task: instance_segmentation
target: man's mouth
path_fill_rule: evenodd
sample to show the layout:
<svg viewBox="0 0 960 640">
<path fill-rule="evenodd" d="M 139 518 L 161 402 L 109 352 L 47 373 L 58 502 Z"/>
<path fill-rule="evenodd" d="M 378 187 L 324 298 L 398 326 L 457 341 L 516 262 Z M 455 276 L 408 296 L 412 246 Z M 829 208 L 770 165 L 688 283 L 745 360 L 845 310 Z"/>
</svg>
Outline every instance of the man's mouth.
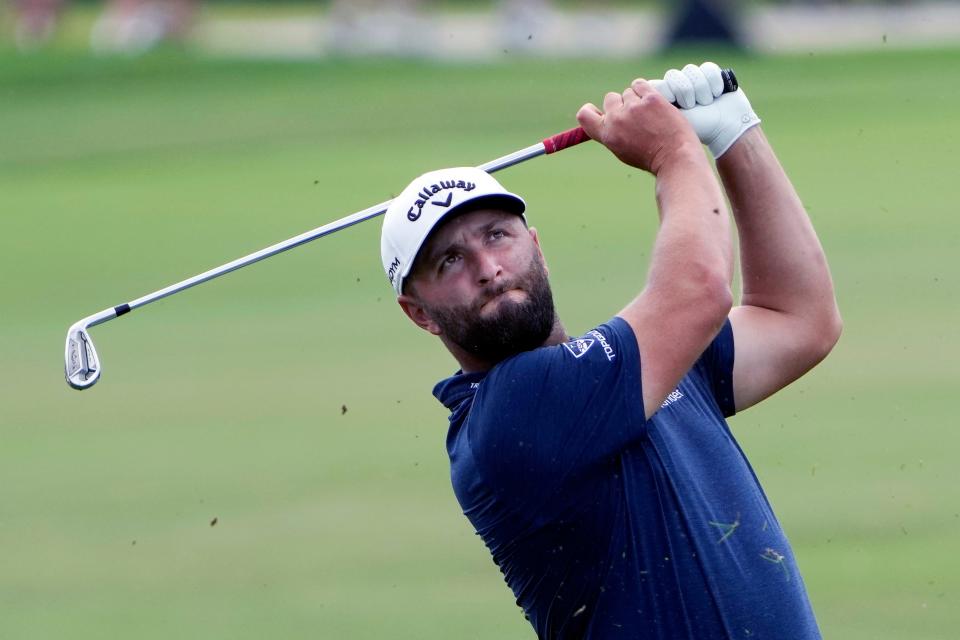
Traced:
<svg viewBox="0 0 960 640">
<path fill-rule="evenodd" d="M 524 290 L 517 288 L 511 288 L 494 295 L 487 299 L 480 307 L 480 311 L 483 312 L 498 305 L 502 301 L 508 299 L 517 302 L 522 301 L 526 295 Z"/>
</svg>

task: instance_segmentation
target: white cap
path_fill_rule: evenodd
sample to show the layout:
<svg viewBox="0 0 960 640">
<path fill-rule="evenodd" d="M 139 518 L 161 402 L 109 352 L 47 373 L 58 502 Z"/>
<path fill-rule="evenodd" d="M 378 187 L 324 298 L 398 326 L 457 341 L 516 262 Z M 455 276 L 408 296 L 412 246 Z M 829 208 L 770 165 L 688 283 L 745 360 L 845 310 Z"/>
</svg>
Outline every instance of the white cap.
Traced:
<svg viewBox="0 0 960 640">
<path fill-rule="evenodd" d="M 525 206 L 523 199 L 507 190 L 495 179 L 483 170 L 473 167 L 456 167 L 429 172 L 415 179 L 390 204 L 385 214 L 381 235 L 381 255 L 384 269 L 391 284 L 398 295 L 402 293 L 403 281 L 409 274 L 416 257 L 431 232 L 442 220 L 467 203 L 489 202 L 490 207 L 515 213 L 523 217 Z"/>
</svg>

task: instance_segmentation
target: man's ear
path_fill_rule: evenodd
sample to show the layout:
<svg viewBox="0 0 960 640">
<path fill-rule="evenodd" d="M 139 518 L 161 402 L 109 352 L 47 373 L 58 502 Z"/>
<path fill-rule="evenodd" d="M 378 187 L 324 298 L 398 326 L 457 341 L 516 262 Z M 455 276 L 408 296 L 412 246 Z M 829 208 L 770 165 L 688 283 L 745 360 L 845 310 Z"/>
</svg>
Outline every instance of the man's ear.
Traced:
<svg viewBox="0 0 960 640">
<path fill-rule="evenodd" d="M 434 335 L 441 335 L 442 331 L 423 306 L 416 298 L 405 294 L 398 295 L 397 301 L 405 313 L 416 325 Z"/>
</svg>

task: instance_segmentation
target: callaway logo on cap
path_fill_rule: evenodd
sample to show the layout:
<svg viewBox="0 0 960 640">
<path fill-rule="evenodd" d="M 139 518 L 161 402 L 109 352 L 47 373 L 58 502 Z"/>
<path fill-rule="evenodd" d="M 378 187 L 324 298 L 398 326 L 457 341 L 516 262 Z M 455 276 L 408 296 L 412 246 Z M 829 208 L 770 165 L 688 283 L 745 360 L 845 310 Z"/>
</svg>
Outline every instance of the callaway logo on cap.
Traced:
<svg viewBox="0 0 960 640">
<path fill-rule="evenodd" d="M 381 237 L 381 255 L 384 269 L 393 288 L 398 295 L 402 293 L 403 281 L 409 274 L 418 252 L 439 222 L 468 203 L 475 207 L 482 203 L 494 208 L 502 209 L 522 216 L 526 205 L 520 197 L 508 191 L 496 180 L 486 172 L 474 167 L 458 167 L 429 172 L 415 179 L 390 203 L 384 218 Z"/>
</svg>

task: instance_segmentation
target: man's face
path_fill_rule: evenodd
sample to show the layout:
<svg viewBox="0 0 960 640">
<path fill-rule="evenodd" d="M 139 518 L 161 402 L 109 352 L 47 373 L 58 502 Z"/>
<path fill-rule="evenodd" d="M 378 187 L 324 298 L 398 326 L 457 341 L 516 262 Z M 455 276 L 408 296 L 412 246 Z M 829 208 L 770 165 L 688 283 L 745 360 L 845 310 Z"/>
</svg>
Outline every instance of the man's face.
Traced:
<svg viewBox="0 0 960 640">
<path fill-rule="evenodd" d="M 549 336 L 555 321 L 555 311 L 546 271 L 535 230 L 527 228 L 520 217 L 512 213 L 483 209 L 459 215 L 436 230 L 418 255 L 414 269 L 405 282 L 406 293 L 400 300 L 408 314 L 422 327 L 449 340 L 476 358 L 492 365 L 514 354 L 541 346 Z"/>
</svg>

